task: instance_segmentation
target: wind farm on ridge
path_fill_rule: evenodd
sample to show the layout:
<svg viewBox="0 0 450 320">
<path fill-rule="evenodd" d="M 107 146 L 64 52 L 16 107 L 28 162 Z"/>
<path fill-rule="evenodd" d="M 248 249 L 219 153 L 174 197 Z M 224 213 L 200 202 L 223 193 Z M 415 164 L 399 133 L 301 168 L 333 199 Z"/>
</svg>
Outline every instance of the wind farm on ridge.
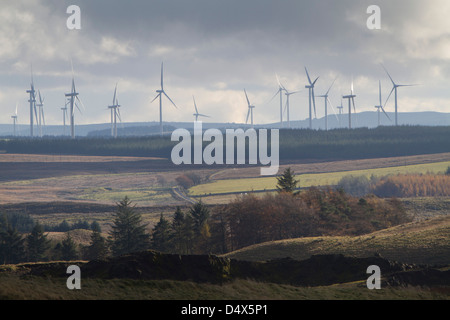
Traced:
<svg viewBox="0 0 450 320">
<path fill-rule="evenodd" d="M 316 98 L 324 98 L 324 124 L 315 129 L 329 130 L 329 112 L 331 108 L 339 128 L 347 128 L 352 129 L 355 125 L 354 117 L 357 113 L 355 98 L 358 98 L 355 93 L 353 79 L 350 85 L 350 93 L 340 95 L 341 105 L 337 106 L 338 114 L 330 98 L 330 92 L 335 84 L 337 77 L 333 80 L 326 93 L 317 96 L 314 90 L 321 76 L 311 78 L 307 67 L 304 67 L 306 79 L 305 89 L 309 92 L 307 100 L 299 102 L 299 97 L 294 105 L 290 100 L 291 96 L 302 92 L 302 90 L 289 91 L 281 82 L 279 76 L 275 75 L 276 83 L 278 87 L 276 92 L 269 101 L 269 103 L 279 96 L 279 128 L 292 128 L 292 110 L 299 110 L 308 106 L 308 128 L 313 130 L 313 120 L 317 120 L 317 113 Z M 63 136 L 66 135 L 66 123 L 68 120 L 70 127 L 69 135 L 73 140 L 76 136 L 76 123 L 75 118 L 76 114 L 83 115 L 82 110 L 86 109 L 76 89 L 73 63 L 71 63 L 72 70 L 71 89 L 69 93 L 65 93 L 66 103 L 61 109 L 62 113 Z M 377 126 L 381 126 L 380 111 L 382 111 L 388 121 L 388 124 L 398 126 L 398 115 L 399 111 L 398 102 L 398 88 L 412 85 L 399 84 L 395 82 L 385 66 L 381 65 L 388 78 L 392 83 L 392 88 L 383 104 L 381 100 L 381 79 L 379 83 L 379 100 L 376 107 Z M 36 134 L 34 129 L 36 125 L 39 138 L 43 136 L 45 127 L 44 100 L 40 90 L 35 90 L 33 70 L 31 72 L 31 80 L 30 89 L 25 92 L 29 95 L 28 102 L 30 106 L 29 136 L 33 138 Z M 150 101 L 149 109 L 154 101 L 159 100 L 159 135 L 167 134 L 163 129 L 163 123 L 170 121 L 163 118 L 165 100 L 175 108 L 179 109 L 173 99 L 166 93 L 164 85 L 164 63 L 161 63 L 160 78 L 160 88 L 156 90 L 157 95 Z M 116 82 L 112 104 L 105 108 L 110 111 L 111 137 L 117 138 L 118 134 L 117 124 L 123 122 L 118 101 L 118 86 Z M 243 126 L 254 128 L 257 123 L 258 113 L 256 106 L 250 103 L 248 90 L 243 88 L 247 109 L 245 121 L 241 121 Z M 193 93 L 194 121 L 199 121 L 199 118 L 214 118 L 208 115 L 200 113 Z M 394 122 L 389 116 L 385 109 L 393 94 L 394 100 Z M 17 135 L 17 124 L 19 123 L 18 106 L 16 106 L 15 113 L 10 117 L 13 121 L 13 136 Z M 346 110 L 342 104 L 343 100 L 347 100 L 348 104 L 347 114 L 349 119 L 346 125 L 342 118 Z M 25 121 L 21 121 L 21 126 L 25 125 Z M 258 126 L 265 126 L 261 122 Z"/>
</svg>

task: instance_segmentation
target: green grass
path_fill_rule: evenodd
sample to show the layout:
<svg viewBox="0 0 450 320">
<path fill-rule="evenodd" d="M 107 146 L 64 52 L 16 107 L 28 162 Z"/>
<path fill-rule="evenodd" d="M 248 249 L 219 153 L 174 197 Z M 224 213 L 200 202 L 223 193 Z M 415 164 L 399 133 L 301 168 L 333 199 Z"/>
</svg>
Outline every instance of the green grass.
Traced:
<svg viewBox="0 0 450 320">
<path fill-rule="evenodd" d="M 360 170 L 309 174 L 304 174 L 296 175 L 296 179 L 300 181 L 299 187 L 334 185 L 338 183 L 341 178 L 347 175 L 352 175 L 357 176 L 364 175 L 370 178 L 372 175 L 378 177 L 389 175 L 412 173 L 444 173 L 446 169 L 450 166 L 450 161 L 434 163 L 381 168 Z M 232 179 L 220 180 L 195 186 L 189 189 L 189 195 L 192 196 L 212 195 L 226 193 L 239 193 L 255 191 L 274 190 L 276 187 L 277 181 L 276 177 L 262 177 L 260 178 Z"/>
<path fill-rule="evenodd" d="M 89 188 L 81 191 L 81 195 L 78 196 L 77 199 L 84 200 L 104 201 L 113 202 L 118 202 L 126 196 L 131 199 L 135 202 L 150 202 L 163 203 L 168 200 L 172 198 L 170 188 L 140 188 L 136 189 L 132 188 L 128 189 L 95 188 Z"/>
</svg>

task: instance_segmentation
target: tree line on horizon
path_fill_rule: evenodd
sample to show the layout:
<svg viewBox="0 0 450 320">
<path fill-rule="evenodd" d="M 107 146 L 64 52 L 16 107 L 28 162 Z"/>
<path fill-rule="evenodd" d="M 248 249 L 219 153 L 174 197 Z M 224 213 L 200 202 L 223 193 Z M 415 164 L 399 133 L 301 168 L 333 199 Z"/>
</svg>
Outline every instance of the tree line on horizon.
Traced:
<svg viewBox="0 0 450 320">
<path fill-rule="evenodd" d="M 380 127 L 371 129 L 367 128 L 322 130 L 296 129 L 280 129 L 280 160 L 311 159 L 353 159 L 411 155 L 450 152 L 450 126 L 435 127 L 415 126 L 400 126 L 398 127 Z M 66 137 L 55 137 L 33 138 L 22 137 L 0 140 L 0 151 L 9 153 L 36 154 L 85 155 L 110 156 L 134 156 L 170 158 L 172 149 L 178 142 L 171 141 L 169 136 L 162 137 L 158 136 L 139 137 L 120 137 L 116 138 L 82 137 L 73 140 Z M 204 147 L 209 143 L 204 142 Z"/>
</svg>

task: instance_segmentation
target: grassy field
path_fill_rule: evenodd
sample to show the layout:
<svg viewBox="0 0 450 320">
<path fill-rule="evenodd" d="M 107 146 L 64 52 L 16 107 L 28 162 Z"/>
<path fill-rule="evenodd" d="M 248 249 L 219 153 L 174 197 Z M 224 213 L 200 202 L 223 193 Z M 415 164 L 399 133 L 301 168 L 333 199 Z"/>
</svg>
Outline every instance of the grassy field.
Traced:
<svg viewBox="0 0 450 320">
<path fill-rule="evenodd" d="M 425 220 L 417 221 L 374 232 L 370 234 L 358 236 L 311 237 L 276 241 L 263 243 L 248 247 L 229 253 L 223 256 L 242 260 L 261 261 L 289 257 L 300 260 L 307 259 L 312 255 L 319 254 L 343 254 L 347 256 L 364 257 L 371 256 L 376 252 L 388 259 L 406 263 L 450 265 L 450 215 Z"/>
<path fill-rule="evenodd" d="M 256 282 L 248 280 L 238 280 L 221 285 L 205 284 L 165 280 L 142 281 L 117 279 L 109 280 L 82 279 L 82 290 L 67 290 L 66 285 L 66 279 L 34 277 L 30 276 L 24 278 L 17 275 L 5 274 L 0 273 L 0 300 L 141 300 L 181 300 L 185 301 L 208 300 L 347 300 L 449 300 L 449 294 L 438 289 L 416 288 L 382 288 L 382 290 L 368 290 L 363 282 L 320 287 L 307 288 Z"/>
<path fill-rule="evenodd" d="M 299 186 L 302 187 L 334 185 L 343 177 L 347 175 L 352 175 L 357 176 L 364 175 L 370 178 L 372 175 L 378 177 L 390 175 L 409 173 L 443 173 L 450 165 L 450 161 L 434 163 L 410 165 L 360 170 L 304 174 L 296 175 L 296 179 L 300 181 Z M 275 190 L 277 182 L 276 177 L 262 177 L 260 178 L 234 179 L 220 180 L 195 186 L 189 189 L 188 195 L 193 196 L 202 196 L 227 193 L 241 193 L 254 191 Z"/>
</svg>

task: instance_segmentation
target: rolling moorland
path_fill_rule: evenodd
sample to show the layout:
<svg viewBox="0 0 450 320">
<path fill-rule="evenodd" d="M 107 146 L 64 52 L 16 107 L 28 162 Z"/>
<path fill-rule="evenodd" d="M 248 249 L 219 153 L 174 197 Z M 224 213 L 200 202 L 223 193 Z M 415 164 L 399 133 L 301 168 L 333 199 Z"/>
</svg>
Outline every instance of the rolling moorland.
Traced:
<svg viewBox="0 0 450 320">
<path fill-rule="evenodd" d="M 161 213 L 170 218 L 177 207 L 187 210 L 195 201 L 202 200 L 211 209 L 238 199 L 242 193 L 259 191 L 258 195 L 274 191 L 276 178 L 258 178 L 259 167 L 226 166 L 174 166 L 167 157 L 173 142 L 155 138 L 102 139 L 86 138 L 74 140 L 48 138 L 30 141 L 26 139 L 0 141 L 0 211 L 28 213 L 34 220 L 47 225 L 56 225 L 65 220 L 72 224 L 80 219 L 99 222 L 105 237 L 110 229 L 116 203 L 126 196 L 131 199 L 150 229 L 158 223 Z M 165 277 L 139 280 L 120 277 L 113 279 L 90 278 L 83 280 L 83 290 L 75 291 L 66 290 L 64 276 L 44 277 L 33 271 L 53 264 L 47 262 L 0 267 L 2 283 L 0 298 L 8 299 L 239 299 L 449 299 L 449 286 L 422 285 L 407 283 L 392 285 L 386 277 L 382 291 L 368 291 L 363 278 L 332 285 L 325 284 L 311 288 L 249 276 L 235 277 L 221 284 Z M 442 175 L 450 164 L 449 128 L 400 127 L 396 130 L 392 128 L 372 130 L 360 129 L 354 131 L 342 130 L 312 133 L 307 130 L 287 130 L 280 146 L 281 164 L 280 173 L 287 167 L 293 168 L 303 190 L 313 186 L 336 185 L 342 177 L 349 175 L 375 177 L 412 173 Z M 306 260 L 315 255 L 329 255 L 342 254 L 347 257 L 367 258 L 377 253 L 388 260 L 410 265 L 412 270 L 424 265 L 430 266 L 444 273 L 450 265 L 449 237 L 450 233 L 450 195 L 438 197 L 408 197 L 399 199 L 412 221 L 373 232 L 356 236 L 315 236 L 264 242 L 226 253 L 218 253 L 217 258 L 258 263 L 287 258 Z M 91 232 L 87 230 L 74 230 L 70 233 L 79 244 L 88 244 Z M 61 241 L 67 232 L 49 232 L 48 237 L 53 241 Z M 189 177 L 193 185 L 182 186 L 181 176 Z M 79 261 L 84 267 L 88 261 Z"/>
</svg>

